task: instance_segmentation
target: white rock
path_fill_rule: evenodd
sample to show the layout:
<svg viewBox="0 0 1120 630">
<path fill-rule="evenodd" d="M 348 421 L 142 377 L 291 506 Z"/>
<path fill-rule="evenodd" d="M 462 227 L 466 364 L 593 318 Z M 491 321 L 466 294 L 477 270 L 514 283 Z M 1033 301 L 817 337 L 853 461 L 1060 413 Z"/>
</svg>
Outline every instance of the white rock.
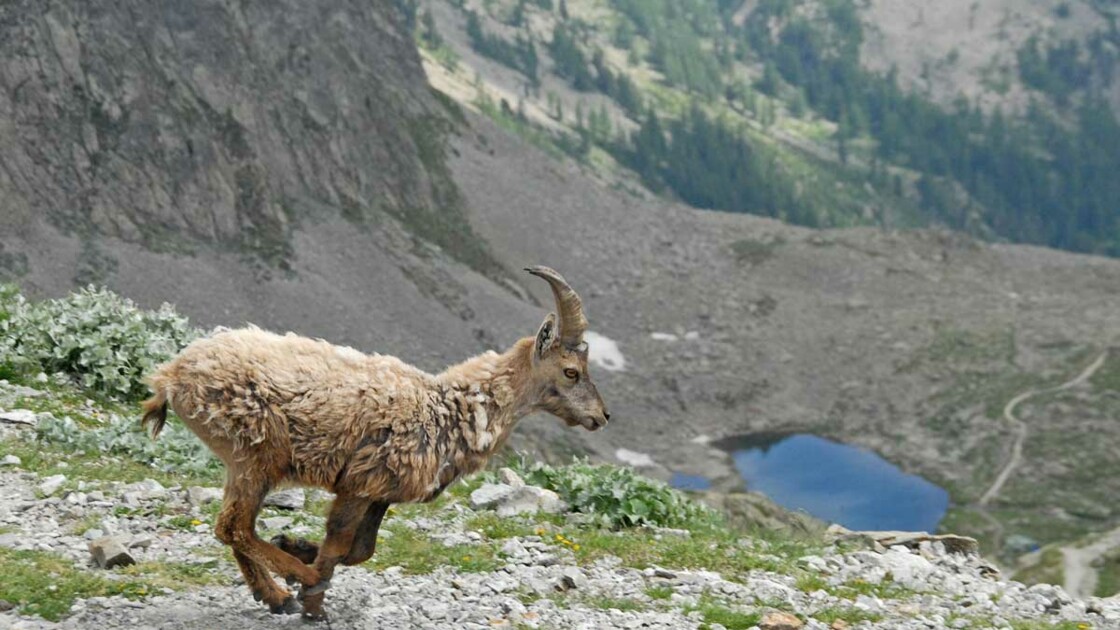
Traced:
<svg viewBox="0 0 1120 630">
<path fill-rule="evenodd" d="M 30 410 L 22 409 L 16 409 L 14 410 L 0 412 L 0 421 L 12 424 L 17 424 L 33 426 L 37 424 L 37 417 L 36 413 Z"/>
<path fill-rule="evenodd" d="M 67 480 L 66 475 L 56 475 L 50 476 L 42 480 L 38 487 L 39 492 L 46 497 L 53 495 Z"/>
<path fill-rule="evenodd" d="M 638 452 L 623 448 L 618 448 L 615 453 L 615 457 L 622 463 L 636 468 L 651 467 L 657 465 L 651 456 L 645 453 Z"/>
<path fill-rule="evenodd" d="M 490 509 L 494 507 L 504 498 L 512 493 L 515 490 L 509 486 L 497 484 L 484 484 L 470 494 L 470 507 L 475 510 Z"/>
<path fill-rule="evenodd" d="M 503 467 L 498 472 L 499 481 L 504 484 L 513 488 L 518 488 L 522 487 L 526 484 L 517 473 L 508 467 Z"/>
<path fill-rule="evenodd" d="M 188 501 L 192 506 L 199 507 L 203 506 L 212 502 L 222 500 L 224 494 L 222 488 L 215 488 L 192 486 L 187 489 L 187 495 Z"/>
<path fill-rule="evenodd" d="M 541 512 L 550 513 L 561 513 L 567 508 L 555 492 L 534 486 L 523 486 L 523 487 L 515 489 L 498 501 L 496 510 L 498 515 L 505 517 L 521 514 Z"/>
<path fill-rule="evenodd" d="M 0 466 L 18 466 L 22 464 L 21 459 L 17 456 L 9 454 L 9 455 L 4 456 L 2 460 L 0 460 Z"/>
</svg>

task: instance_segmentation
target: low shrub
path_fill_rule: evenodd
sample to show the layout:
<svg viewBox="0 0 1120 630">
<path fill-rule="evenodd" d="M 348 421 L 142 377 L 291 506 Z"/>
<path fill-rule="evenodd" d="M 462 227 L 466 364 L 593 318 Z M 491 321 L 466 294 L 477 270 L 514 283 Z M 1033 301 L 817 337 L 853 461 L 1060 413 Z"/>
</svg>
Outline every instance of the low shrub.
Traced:
<svg viewBox="0 0 1120 630">
<path fill-rule="evenodd" d="M 516 464 L 527 483 L 553 490 L 571 506 L 572 511 L 594 516 L 600 525 L 617 529 L 647 525 L 652 526 L 693 528 L 709 526 L 719 519 L 716 512 L 696 502 L 662 482 L 638 475 L 632 469 L 605 465 L 592 465 L 583 460 L 577 460 L 568 465 L 556 467 L 540 463 L 529 466 Z"/>
<path fill-rule="evenodd" d="M 116 399 L 135 400 L 145 396 L 147 389 L 142 379 L 158 364 L 168 359 L 198 335 L 198 331 L 166 304 L 157 311 L 141 310 L 131 301 L 103 288 L 89 287 L 59 299 L 30 302 L 11 287 L 4 287 L 0 292 L 0 370 L 7 377 L 41 371 L 48 373 L 65 373 L 76 379 L 83 388 Z"/>
</svg>

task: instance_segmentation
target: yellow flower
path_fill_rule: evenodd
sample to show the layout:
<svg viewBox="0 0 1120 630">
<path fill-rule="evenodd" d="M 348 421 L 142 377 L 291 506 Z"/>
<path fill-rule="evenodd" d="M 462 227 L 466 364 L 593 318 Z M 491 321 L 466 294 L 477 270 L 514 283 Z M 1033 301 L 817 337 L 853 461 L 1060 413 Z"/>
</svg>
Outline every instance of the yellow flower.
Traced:
<svg viewBox="0 0 1120 630">
<path fill-rule="evenodd" d="M 191 524 L 193 526 L 198 526 L 204 523 L 197 519 L 192 519 Z"/>
<path fill-rule="evenodd" d="M 471 556 L 467 555 L 462 557 L 463 561 L 469 561 L 471 560 Z"/>
<path fill-rule="evenodd" d="M 575 551 L 579 551 L 580 549 L 580 545 L 578 544 L 574 544 L 571 548 Z"/>
</svg>

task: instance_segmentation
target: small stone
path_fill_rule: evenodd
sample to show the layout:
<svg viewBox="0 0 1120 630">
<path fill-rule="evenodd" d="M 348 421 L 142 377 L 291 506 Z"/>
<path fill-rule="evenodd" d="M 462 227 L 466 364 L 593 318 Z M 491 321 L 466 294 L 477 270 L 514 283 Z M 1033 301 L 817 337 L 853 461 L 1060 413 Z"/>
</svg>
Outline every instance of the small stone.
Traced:
<svg viewBox="0 0 1120 630">
<path fill-rule="evenodd" d="M 44 496 L 49 497 L 59 490 L 63 483 L 65 483 L 67 479 L 65 475 L 58 474 L 48 477 L 42 480 L 38 487 L 39 492 Z"/>
<path fill-rule="evenodd" d="M 290 488 L 269 494 L 264 501 L 264 505 L 293 510 L 303 509 L 306 501 L 305 491 L 301 488 Z"/>
<path fill-rule="evenodd" d="M 508 467 L 503 467 L 498 472 L 498 476 L 501 483 L 516 489 L 524 486 L 526 484 L 517 473 Z"/>
<path fill-rule="evenodd" d="M 830 630 L 847 630 L 851 627 L 847 622 L 843 620 L 837 619 L 830 626 Z"/>
<path fill-rule="evenodd" d="M 555 492 L 534 486 L 525 486 L 514 489 L 500 500 L 496 510 L 499 516 L 506 517 L 520 514 L 541 512 L 550 513 L 562 513 L 567 507 Z"/>
<path fill-rule="evenodd" d="M 574 589 L 583 589 L 587 587 L 588 581 L 582 570 L 579 567 L 570 566 L 563 568 L 561 576 L 557 581 L 555 585 L 555 589 L 562 592 Z"/>
<path fill-rule="evenodd" d="M 792 614 L 780 611 L 770 611 L 765 614 L 759 624 L 760 630 L 797 630 L 803 627 L 804 623 L 798 618 Z"/>
<path fill-rule="evenodd" d="M 14 605 L 10 602 L 6 600 L 0 599 L 0 612 L 6 612 L 14 609 Z"/>
<path fill-rule="evenodd" d="M 105 536 L 103 530 L 94 528 L 86 531 L 83 536 L 87 540 L 91 541 L 96 540 Z"/>
<path fill-rule="evenodd" d="M 31 410 L 21 409 L 14 410 L 0 412 L 0 422 L 12 424 L 17 424 L 31 426 L 37 425 L 37 414 Z"/>
<path fill-rule="evenodd" d="M 222 500 L 223 496 L 223 490 L 219 488 L 215 488 L 192 486 L 187 489 L 187 495 L 188 501 L 192 506 L 199 507 L 206 505 L 212 502 Z"/>
<path fill-rule="evenodd" d="M 129 548 L 136 548 L 147 549 L 154 543 L 152 536 L 135 536 L 129 543 Z"/>
<path fill-rule="evenodd" d="M 160 499 L 167 496 L 167 490 L 157 481 L 150 479 L 146 479 L 142 481 L 126 485 L 122 490 L 123 493 L 133 493 L 143 499 Z"/>
<path fill-rule="evenodd" d="M 0 460 L 0 466 L 19 466 L 22 464 L 22 460 L 17 456 L 11 454 L 4 456 L 2 460 Z"/>
<path fill-rule="evenodd" d="M 121 536 L 108 536 L 92 541 L 89 545 L 89 549 L 96 565 L 104 569 L 110 569 L 120 566 L 134 565 L 136 561 L 127 550 L 128 538 Z"/>
</svg>

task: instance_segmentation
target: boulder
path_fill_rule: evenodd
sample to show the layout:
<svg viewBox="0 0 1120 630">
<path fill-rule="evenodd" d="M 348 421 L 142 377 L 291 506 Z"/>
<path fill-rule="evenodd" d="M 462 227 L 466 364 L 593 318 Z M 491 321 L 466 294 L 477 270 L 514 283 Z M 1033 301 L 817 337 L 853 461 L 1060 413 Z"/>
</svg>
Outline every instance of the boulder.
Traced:
<svg viewBox="0 0 1120 630">
<path fill-rule="evenodd" d="M 290 488 L 269 494 L 264 501 L 264 506 L 270 506 L 292 510 L 303 509 L 306 501 L 306 496 L 303 488 Z"/>
<path fill-rule="evenodd" d="M 562 513 L 567 507 L 555 492 L 534 486 L 524 486 L 513 490 L 498 501 L 496 508 L 498 515 L 504 517 L 519 514 L 531 514 L 539 512 L 552 513 Z"/>
<path fill-rule="evenodd" d="M 470 494 L 470 507 L 475 510 L 494 509 L 502 499 L 511 494 L 514 490 L 510 486 L 498 484 L 484 484 Z"/>
<path fill-rule="evenodd" d="M 37 414 L 31 410 L 21 409 L 0 412 L 0 422 L 19 425 L 34 426 L 37 424 Z"/>
<path fill-rule="evenodd" d="M 135 564 L 135 560 L 128 550 L 129 538 L 122 536 L 108 536 L 92 541 L 88 546 L 94 561 L 100 568 L 107 569 Z"/>
<path fill-rule="evenodd" d="M 0 466 L 19 466 L 22 464 L 22 460 L 17 456 L 11 454 L 4 456 L 2 460 L 0 460 Z"/>
<path fill-rule="evenodd" d="M 922 543 L 941 543 L 947 552 L 969 555 L 979 555 L 979 546 L 977 540 L 970 537 L 949 534 L 945 535 L 932 535 L 925 532 L 877 531 L 853 531 L 835 524 L 828 527 L 826 531 L 826 537 L 832 541 L 851 541 L 860 542 L 870 547 L 877 545 L 887 548 L 898 545 L 917 550 L 922 549 Z"/>
</svg>

